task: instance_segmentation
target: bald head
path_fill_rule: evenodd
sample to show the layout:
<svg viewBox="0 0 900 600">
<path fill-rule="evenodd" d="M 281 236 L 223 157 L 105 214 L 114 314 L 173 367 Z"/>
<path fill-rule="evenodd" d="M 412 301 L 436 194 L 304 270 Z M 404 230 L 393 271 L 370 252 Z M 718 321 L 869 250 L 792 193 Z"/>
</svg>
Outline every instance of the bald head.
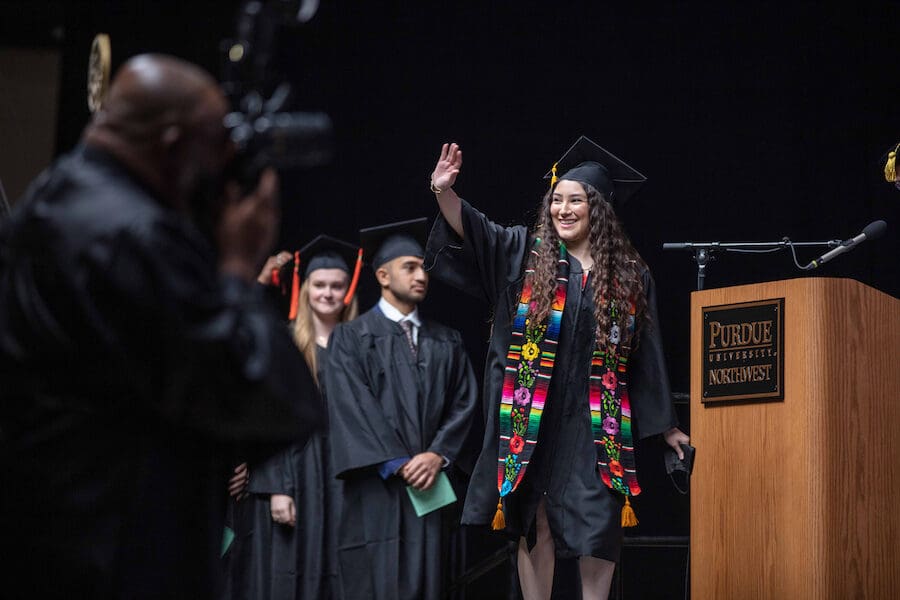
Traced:
<svg viewBox="0 0 900 600">
<path fill-rule="evenodd" d="M 220 104 L 224 114 L 225 101 L 214 80 L 204 71 L 194 65 L 175 58 L 161 55 L 141 55 L 127 61 L 116 74 L 102 108 L 95 116 L 89 128 L 107 129 L 135 143 L 147 143 L 163 132 L 164 128 L 172 125 L 189 126 L 207 104 Z"/>
<path fill-rule="evenodd" d="M 85 132 L 85 142 L 105 149 L 115 155 L 168 199 L 176 203 L 186 190 L 174 189 L 179 184 L 185 184 L 183 174 L 195 170 L 220 170 L 227 153 L 226 133 L 222 121 L 228 109 L 228 104 L 216 81 L 207 73 L 195 65 L 170 56 L 149 54 L 136 56 L 125 63 L 116 74 L 102 108 L 95 115 Z"/>
</svg>

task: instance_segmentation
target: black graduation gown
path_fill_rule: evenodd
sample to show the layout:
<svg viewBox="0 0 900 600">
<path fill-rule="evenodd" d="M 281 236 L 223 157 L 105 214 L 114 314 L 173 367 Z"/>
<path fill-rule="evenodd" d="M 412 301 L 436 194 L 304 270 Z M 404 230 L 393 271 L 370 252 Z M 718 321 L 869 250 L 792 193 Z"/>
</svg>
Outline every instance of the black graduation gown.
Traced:
<svg viewBox="0 0 900 600">
<path fill-rule="evenodd" d="M 418 332 L 418 353 L 414 362 L 403 330 L 376 307 L 352 322 L 339 325 L 331 336 L 329 366 L 326 375 L 332 455 L 335 474 L 343 480 L 343 506 L 339 534 L 339 572 L 344 599 L 413 600 L 440 598 L 443 582 L 442 554 L 445 550 L 441 510 L 417 518 L 400 476 L 382 480 L 376 469 L 382 462 L 431 450 L 455 463 L 467 435 L 476 406 L 477 391 L 471 367 L 458 332 L 430 321 L 424 321 Z"/>
<path fill-rule="evenodd" d="M 336 525 L 340 510 L 340 483 L 331 472 L 327 428 L 313 434 L 305 444 L 294 444 L 263 462 L 250 467 L 251 475 L 245 506 L 240 507 L 237 534 L 241 536 L 240 554 L 233 562 L 234 591 L 229 596 L 235 600 L 282 600 L 305 599 L 325 600 L 339 596 L 333 588 L 337 583 Z M 291 496 L 295 502 L 297 521 L 295 527 L 274 523 L 271 517 L 270 498 L 273 493 Z M 318 380 L 323 383 L 328 357 L 328 350 L 317 345 Z"/>
<path fill-rule="evenodd" d="M 590 278 L 582 291 L 582 268 L 576 257 L 569 256 L 571 268 L 554 369 L 540 427 L 537 446 L 520 487 L 505 499 L 507 533 L 516 536 L 529 534 L 538 502 L 543 498 L 558 557 L 592 556 L 614 561 L 618 560 L 622 535 L 620 520 L 621 496 L 605 487 L 598 474 L 588 399 L 590 363 L 595 329 Z M 487 405 L 484 443 L 469 486 L 462 520 L 464 524 L 490 524 L 497 506 L 498 413 L 511 328 L 522 285 L 525 262 L 531 243 L 526 227 L 501 228 L 463 200 L 462 216 L 465 238 L 462 242 L 440 215 L 436 221 L 427 243 L 425 264 L 433 275 L 464 291 L 478 294 L 494 306 L 493 325 L 485 369 L 484 398 Z M 677 424 L 664 361 L 653 281 L 649 273 L 643 275 L 650 319 L 638 325 L 640 339 L 629 360 L 627 378 L 635 440 L 661 433 Z"/>
<path fill-rule="evenodd" d="M 219 575 L 225 488 L 236 442 L 255 454 L 264 443 L 302 438 L 321 420 L 319 403 L 305 391 L 313 382 L 299 352 L 255 285 L 219 275 L 214 250 L 192 222 L 166 208 L 114 158 L 99 150 L 81 147 L 55 164 L 34 183 L 0 233 L 0 471 L 6 481 L 0 488 L 0 576 L 9 597 L 172 598 L 213 598 Z"/>
</svg>

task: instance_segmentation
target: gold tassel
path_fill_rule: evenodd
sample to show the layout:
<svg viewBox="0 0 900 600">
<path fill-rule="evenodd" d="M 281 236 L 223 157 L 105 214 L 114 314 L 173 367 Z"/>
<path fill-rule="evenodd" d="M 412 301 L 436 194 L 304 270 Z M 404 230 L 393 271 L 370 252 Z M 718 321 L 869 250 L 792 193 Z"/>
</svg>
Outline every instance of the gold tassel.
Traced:
<svg viewBox="0 0 900 600">
<path fill-rule="evenodd" d="M 900 149 L 900 143 L 898 143 L 893 150 L 888 153 L 888 157 L 884 167 L 884 174 L 886 181 L 891 183 L 895 182 L 897 178 L 896 169 L 896 158 L 897 150 Z"/>
<path fill-rule="evenodd" d="M 622 509 L 621 518 L 621 523 L 622 527 L 635 527 L 639 522 L 631 505 L 628 497 L 626 495 L 625 499 L 625 503 Z"/>
<path fill-rule="evenodd" d="M 552 173 L 550 186 L 551 190 L 555 184 L 556 184 L 558 180 L 557 173 L 558 162 L 553 164 L 553 168 L 552 166 L 551 173 Z"/>
<path fill-rule="evenodd" d="M 505 529 L 505 519 L 503 511 L 502 502 L 502 497 L 498 502 L 497 509 L 492 522 L 492 529 L 496 531 L 500 530 Z"/>
</svg>

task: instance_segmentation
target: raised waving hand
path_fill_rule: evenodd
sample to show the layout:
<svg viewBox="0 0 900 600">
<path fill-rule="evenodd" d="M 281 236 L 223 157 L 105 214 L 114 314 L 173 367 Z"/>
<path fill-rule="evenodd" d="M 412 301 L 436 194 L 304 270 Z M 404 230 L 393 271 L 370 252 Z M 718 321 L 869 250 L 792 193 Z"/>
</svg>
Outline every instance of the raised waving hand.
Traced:
<svg viewBox="0 0 900 600">
<path fill-rule="evenodd" d="M 431 190 L 436 194 L 439 206 L 443 216 L 454 231 L 462 238 L 464 236 L 461 218 L 461 201 L 452 188 L 460 171 L 462 164 L 462 151 L 457 143 L 444 143 L 438 160 L 431 177 Z"/>
<path fill-rule="evenodd" d="M 443 191 L 451 188 L 454 184 L 462 166 L 462 152 L 457 143 L 450 144 L 446 143 L 442 147 L 441 154 L 439 159 L 432 174 L 431 181 L 433 188 Z"/>
</svg>

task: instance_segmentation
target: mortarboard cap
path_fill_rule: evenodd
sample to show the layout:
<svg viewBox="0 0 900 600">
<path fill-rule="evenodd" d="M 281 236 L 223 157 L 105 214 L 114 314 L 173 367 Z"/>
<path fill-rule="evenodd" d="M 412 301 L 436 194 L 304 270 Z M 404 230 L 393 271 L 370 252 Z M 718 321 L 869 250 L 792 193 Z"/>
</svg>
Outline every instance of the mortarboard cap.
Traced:
<svg viewBox="0 0 900 600">
<path fill-rule="evenodd" d="M 551 185 L 555 184 L 557 179 L 565 179 L 589 184 L 600 192 L 619 210 L 647 179 L 644 175 L 585 136 L 580 136 L 576 142 L 571 146 L 544 177 L 551 180 Z"/>
<path fill-rule="evenodd" d="M 319 235 L 300 249 L 300 257 L 304 272 L 304 278 L 308 277 L 311 272 L 317 269 L 339 269 L 351 274 L 359 253 L 359 248 L 347 242 L 327 235 Z"/>
<path fill-rule="evenodd" d="M 326 235 L 319 235 L 294 253 L 294 258 L 281 267 L 280 271 L 272 274 L 273 284 L 283 287 L 287 281 L 291 280 L 291 296 L 289 314 L 289 319 L 295 319 L 298 309 L 300 278 L 300 268 L 303 267 L 303 278 L 307 278 L 312 271 L 319 269 L 339 269 L 351 275 L 351 282 L 344 300 L 345 306 L 350 303 L 355 293 L 362 261 L 362 250 L 348 242 Z"/>
<path fill-rule="evenodd" d="M 427 218 L 421 218 L 372 227 L 360 230 L 360 239 L 367 261 L 376 269 L 393 259 L 402 256 L 409 256 L 424 257 L 424 247 L 427 236 Z"/>
</svg>

